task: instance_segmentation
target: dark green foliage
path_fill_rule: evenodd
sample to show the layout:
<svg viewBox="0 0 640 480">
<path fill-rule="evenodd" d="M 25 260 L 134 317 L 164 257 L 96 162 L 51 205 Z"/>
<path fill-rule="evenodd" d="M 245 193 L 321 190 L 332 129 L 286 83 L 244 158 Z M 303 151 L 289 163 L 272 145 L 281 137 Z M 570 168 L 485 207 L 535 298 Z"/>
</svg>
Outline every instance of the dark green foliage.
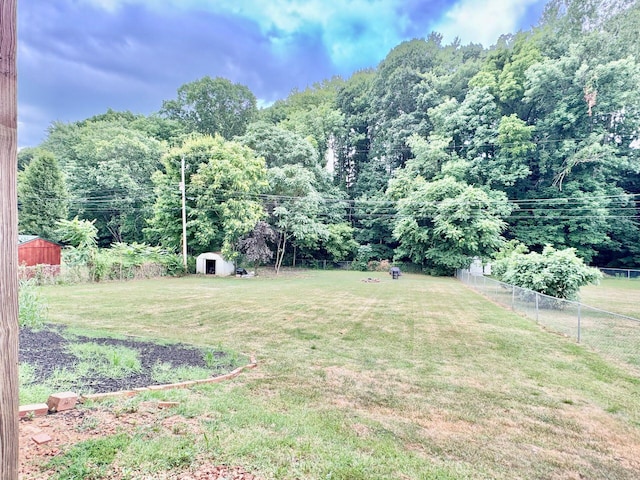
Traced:
<svg viewBox="0 0 640 480">
<path fill-rule="evenodd" d="M 56 159 L 52 153 L 38 149 L 33 151 L 34 155 L 28 164 L 18 177 L 19 225 L 20 233 L 40 236 L 47 239 L 55 239 L 55 228 L 58 221 L 67 217 L 68 213 L 68 195 L 63 175 Z"/>
<path fill-rule="evenodd" d="M 258 122 L 249 125 L 246 134 L 236 140 L 253 149 L 257 154 L 265 159 L 267 167 L 280 167 L 284 165 L 298 164 L 307 167 L 316 167 L 318 163 L 318 153 L 312 144 L 300 135 L 280 127 L 264 122 Z"/>
<path fill-rule="evenodd" d="M 160 159 L 166 148 L 165 144 L 126 122 L 128 115 L 108 112 L 105 120 L 89 120 L 72 124 L 57 123 L 51 126 L 49 136 L 45 144 L 57 157 L 66 176 L 70 199 L 70 215 L 95 222 L 98 232 L 98 241 L 101 246 L 107 246 L 114 242 L 142 240 L 142 230 L 150 214 L 153 201 L 153 186 L 150 175 L 160 166 Z"/>
</svg>

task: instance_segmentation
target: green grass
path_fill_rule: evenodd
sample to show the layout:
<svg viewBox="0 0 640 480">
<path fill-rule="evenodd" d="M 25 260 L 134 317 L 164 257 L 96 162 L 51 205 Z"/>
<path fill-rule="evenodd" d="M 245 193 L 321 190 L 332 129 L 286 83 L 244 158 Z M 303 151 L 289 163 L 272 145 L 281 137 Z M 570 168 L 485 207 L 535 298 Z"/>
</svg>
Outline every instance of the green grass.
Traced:
<svg viewBox="0 0 640 480">
<path fill-rule="evenodd" d="M 63 455 L 58 456 L 53 459 L 47 464 L 47 468 L 52 469 L 58 473 L 50 477 L 55 480 L 96 479 L 105 478 L 119 450 L 125 449 L 131 442 L 130 436 L 123 434 L 120 434 L 95 440 L 90 440 L 80 443 L 72 448 Z"/>
<path fill-rule="evenodd" d="M 640 315 L 640 281 L 634 280 L 611 278 L 604 278 L 598 286 L 591 285 L 582 287 L 580 293 L 580 301 L 590 306 L 639 319 Z"/>
<path fill-rule="evenodd" d="M 74 343 L 70 344 L 68 350 L 81 361 L 76 369 L 80 376 L 89 375 L 97 375 L 119 379 L 140 372 L 142 368 L 137 351 L 123 346 L 102 345 L 91 342 L 85 343 Z"/>
<path fill-rule="evenodd" d="M 46 287 L 42 293 L 48 302 L 50 319 L 71 326 L 195 344 L 209 348 L 216 345 L 257 357 L 259 366 L 228 383 L 160 394 L 181 402 L 177 414 L 198 426 L 186 434 L 149 429 L 137 434 L 149 436 L 144 446 L 126 445 L 113 459 L 123 470 L 136 466 L 150 478 L 160 470 L 181 471 L 188 463 L 209 462 L 243 466 L 263 478 L 294 479 L 399 479 L 498 479 L 589 478 L 630 479 L 640 476 L 640 379 L 564 337 L 544 331 L 533 322 L 490 303 L 455 280 L 407 274 L 395 282 L 386 273 L 314 272 L 250 279 L 195 277 L 115 283 Z M 169 459 L 158 467 L 145 461 L 160 452 Z M 147 400 L 161 393 L 153 392 L 140 395 L 135 401 Z M 380 283 L 361 282 L 366 277 L 379 277 Z"/>
</svg>

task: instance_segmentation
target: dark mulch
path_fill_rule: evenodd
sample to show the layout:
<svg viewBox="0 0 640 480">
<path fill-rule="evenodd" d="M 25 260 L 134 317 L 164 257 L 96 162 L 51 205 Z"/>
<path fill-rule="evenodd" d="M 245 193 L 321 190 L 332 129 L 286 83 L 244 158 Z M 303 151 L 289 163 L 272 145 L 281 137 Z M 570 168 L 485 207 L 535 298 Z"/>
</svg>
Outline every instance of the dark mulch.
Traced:
<svg viewBox="0 0 640 480">
<path fill-rule="evenodd" d="M 56 369 L 74 369 L 78 362 L 77 358 L 68 352 L 67 348 L 70 343 L 90 342 L 102 345 L 127 347 L 138 351 L 143 371 L 125 378 L 113 378 L 98 376 L 91 376 L 80 379 L 70 390 L 99 393 L 119 391 L 159 384 L 151 376 L 151 369 L 158 363 L 169 364 L 173 367 L 198 367 L 207 368 L 202 349 L 183 344 L 161 344 L 129 338 L 121 339 L 74 336 L 71 341 L 63 337 L 64 326 L 48 326 L 42 329 L 36 330 L 22 327 L 19 334 L 19 362 L 31 364 L 35 369 L 35 384 L 44 383 Z M 231 370 L 235 367 L 231 364 L 220 366 L 211 371 L 211 376 L 218 376 Z M 224 357 L 224 352 L 214 352 L 217 358 Z"/>
</svg>

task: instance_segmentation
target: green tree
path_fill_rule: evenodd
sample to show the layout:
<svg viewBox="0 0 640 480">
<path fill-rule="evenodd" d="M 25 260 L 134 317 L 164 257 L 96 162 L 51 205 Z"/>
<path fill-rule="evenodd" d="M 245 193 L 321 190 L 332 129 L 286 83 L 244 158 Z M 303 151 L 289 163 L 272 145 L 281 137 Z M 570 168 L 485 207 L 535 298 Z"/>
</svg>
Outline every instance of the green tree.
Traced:
<svg viewBox="0 0 640 480">
<path fill-rule="evenodd" d="M 121 127 L 96 123 L 90 125 L 82 134 L 82 140 L 75 150 L 76 156 L 73 163 L 66 168 L 69 173 L 69 186 L 72 196 L 76 202 L 71 214 L 77 214 L 86 219 L 93 218 L 97 219 L 96 225 L 104 243 L 142 240 L 142 230 L 150 213 L 150 207 L 153 199 L 152 192 L 151 174 L 158 168 L 160 159 L 165 149 L 163 144 L 139 132 Z"/>
<path fill-rule="evenodd" d="M 344 82 L 341 78 L 336 77 L 317 84 L 302 91 L 295 90 L 284 100 L 279 101 L 270 107 L 261 112 L 262 119 L 292 132 L 308 141 L 317 151 L 316 160 L 324 166 L 327 154 L 332 152 L 337 138 L 342 133 L 344 120 L 343 115 L 335 106 L 335 99 L 338 91 Z"/>
<path fill-rule="evenodd" d="M 502 233 L 507 226 L 503 218 L 508 216 L 512 209 L 503 192 L 485 190 L 471 186 L 447 176 L 429 183 L 420 177 L 414 180 L 407 195 L 397 199 L 398 207 L 398 216 L 394 223 L 394 236 L 400 242 L 395 254 L 398 260 L 407 259 L 438 273 L 452 274 L 455 269 L 468 266 L 473 256 L 490 257 L 503 243 Z M 390 185 L 390 193 L 397 191 L 399 186 L 394 184 L 401 183 L 407 179 L 399 179 Z"/>
<path fill-rule="evenodd" d="M 89 250 L 97 248 L 97 237 L 98 231 L 95 225 L 95 221 L 81 220 L 76 216 L 71 220 L 64 219 L 57 222 L 57 237 L 63 242 L 70 245 L 75 248 L 83 250 Z"/>
<path fill-rule="evenodd" d="M 354 239 L 354 229 L 350 224 L 342 223 L 329 224 L 327 227 L 328 233 L 327 238 L 323 240 L 320 246 L 327 254 L 330 259 L 334 261 L 342 261 L 350 259 L 357 251 L 359 245 Z"/>
<path fill-rule="evenodd" d="M 172 148 L 163 159 L 164 171 L 154 174 L 157 197 L 153 215 L 146 230 L 147 237 L 175 250 L 179 249 L 181 242 L 181 200 L 179 186 L 181 175 L 181 162 L 183 157 L 186 165 L 185 180 L 186 185 L 188 245 L 193 253 L 220 250 L 229 258 L 233 258 L 237 241 L 251 231 L 265 214 L 259 196 L 267 187 L 265 162 L 250 149 L 236 142 L 226 141 L 220 136 L 215 137 L 196 135 L 188 139 L 179 147 Z"/>
<path fill-rule="evenodd" d="M 19 213 L 19 232 L 27 234 L 34 234 L 49 239 L 55 239 L 56 224 L 59 220 L 68 218 L 68 195 L 64 178 L 57 161 L 52 153 L 42 150 L 36 150 L 35 155 L 18 177 L 18 197 L 20 206 Z"/>
<path fill-rule="evenodd" d="M 214 79 L 206 76 L 201 79 L 181 86 L 178 90 L 177 99 L 164 101 L 161 114 L 168 118 L 181 122 L 189 132 L 197 132 L 210 135 L 218 134 L 229 140 L 236 136 L 244 134 L 247 126 L 257 115 L 256 98 L 249 88 L 240 84 L 235 84 L 226 79 L 218 77 Z"/>
<path fill-rule="evenodd" d="M 88 266 L 90 277 L 93 269 L 98 250 L 97 245 L 97 240 L 98 230 L 95 226 L 95 221 L 81 220 L 76 216 L 71 220 L 60 220 L 57 224 L 57 229 L 56 234 L 60 241 L 71 246 L 65 250 L 64 262 L 74 270 L 77 277 L 81 276 L 81 270 Z"/>
<path fill-rule="evenodd" d="M 318 166 L 318 155 L 317 151 L 309 140 L 287 129 L 264 121 L 249 124 L 246 134 L 236 140 L 249 147 L 265 159 L 268 168 L 297 164 L 311 168 Z"/>
<path fill-rule="evenodd" d="M 71 200 L 70 214 L 84 219 L 95 220 L 99 233 L 99 242 L 103 247 L 115 242 L 134 242 L 142 239 L 142 231 L 150 214 L 153 201 L 153 186 L 150 175 L 159 167 L 161 158 L 166 149 L 166 144 L 131 126 L 128 122 L 129 115 L 107 112 L 106 117 L 114 117 L 110 120 L 88 120 L 71 124 L 55 123 L 50 128 L 48 138 L 43 145 L 56 156 L 67 179 L 67 186 Z"/>
<path fill-rule="evenodd" d="M 276 167 L 269 169 L 270 197 L 272 199 L 268 207 L 271 218 L 270 222 L 274 227 L 278 234 L 275 269 L 279 272 L 290 242 L 294 248 L 301 247 L 316 249 L 320 241 L 328 237 L 327 227 L 322 216 L 324 201 L 314 186 L 314 176 L 312 172 L 298 164 Z"/>
<path fill-rule="evenodd" d="M 344 117 L 344 128 L 336 138 L 335 148 L 336 158 L 334 167 L 336 183 L 346 190 L 351 197 L 355 196 L 354 188 L 361 172 L 368 160 L 371 141 L 371 125 L 369 112 L 372 98 L 371 90 L 375 74 L 374 70 L 359 71 L 351 76 L 337 92 L 335 104 Z"/>
<path fill-rule="evenodd" d="M 40 153 L 42 149 L 38 148 L 26 147 L 28 148 L 22 148 L 18 153 L 18 160 L 17 164 L 19 172 L 24 170 L 34 157 Z"/>
</svg>

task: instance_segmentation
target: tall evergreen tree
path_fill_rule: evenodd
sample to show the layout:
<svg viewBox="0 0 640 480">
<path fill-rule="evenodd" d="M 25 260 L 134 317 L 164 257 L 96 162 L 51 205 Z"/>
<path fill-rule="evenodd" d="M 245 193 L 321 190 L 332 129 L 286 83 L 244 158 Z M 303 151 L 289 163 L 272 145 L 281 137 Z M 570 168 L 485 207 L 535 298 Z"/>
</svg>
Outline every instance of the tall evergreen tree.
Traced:
<svg viewBox="0 0 640 480">
<path fill-rule="evenodd" d="M 19 231 L 23 234 L 33 234 L 49 239 L 55 238 L 56 223 L 67 218 L 68 212 L 68 195 L 64 178 L 57 161 L 52 153 L 38 149 L 36 154 L 19 176 L 18 181 L 19 217 Z"/>
</svg>

